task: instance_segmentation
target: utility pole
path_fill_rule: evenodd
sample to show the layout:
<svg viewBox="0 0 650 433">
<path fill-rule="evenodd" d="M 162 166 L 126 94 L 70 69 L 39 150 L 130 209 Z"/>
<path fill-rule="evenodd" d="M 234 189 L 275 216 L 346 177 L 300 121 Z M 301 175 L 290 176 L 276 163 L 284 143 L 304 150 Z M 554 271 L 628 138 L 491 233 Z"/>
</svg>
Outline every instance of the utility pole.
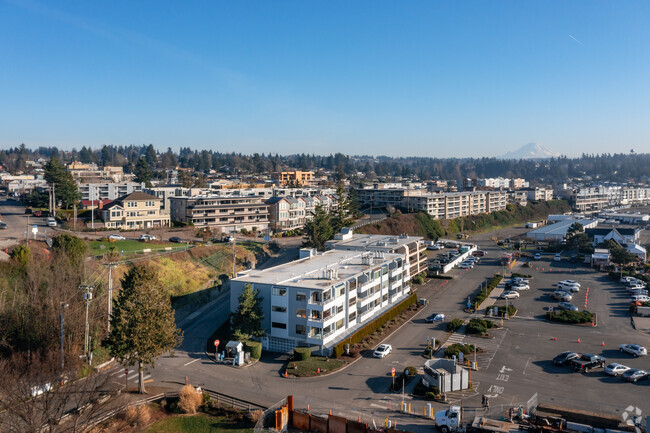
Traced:
<svg viewBox="0 0 650 433">
<path fill-rule="evenodd" d="M 112 269 L 116 266 L 112 263 L 108 263 L 108 300 L 107 304 L 108 312 L 107 328 L 107 332 L 110 333 L 111 329 L 111 325 L 112 305 L 113 296 L 112 292 L 113 290 L 112 273 Z"/>
<path fill-rule="evenodd" d="M 89 322 L 88 318 L 89 312 L 89 305 L 92 298 L 92 292 L 94 288 L 93 286 L 81 285 L 80 284 L 79 289 L 83 291 L 83 298 L 86 304 L 85 325 L 84 353 L 86 354 L 87 359 L 89 359 Z"/>
<path fill-rule="evenodd" d="M 65 359 L 64 348 L 64 315 L 63 310 L 68 307 L 68 303 L 60 302 L 59 313 L 60 311 L 60 345 L 61 367 L 61 371 L 63 372 L 65 367 L 64 366 Z"/>
<path fill-rule="evenodd" d="M 92 185 L 90 190 L 91 194 L 91 229 L 94 229 L 94 188 Z M 109 268 L 109 273 L 110 271 L 110 266 Z"/>
<path fill-rule="evenodd" d="M 56 201 L 55 188 L 55 184 L 52 184 L 52 204 L 53 214 L 50 216 L 55 216 L 56 212 Z"/>
<path fill-rule="evenodd" d="M 235 247 L 236 245 L 235 230 L 233 230 L 232 235 L 233 255 L 233 279 L 236 278 L 236 251 Z"/>
<path fill-rule="evenodd" d="M 29 230 L 30 226 L 29 221 L 30 216 L 28 213 L 27 218 L 26 234 L 26 241 L 28 244 L 29 236 Z"/>
</svg>

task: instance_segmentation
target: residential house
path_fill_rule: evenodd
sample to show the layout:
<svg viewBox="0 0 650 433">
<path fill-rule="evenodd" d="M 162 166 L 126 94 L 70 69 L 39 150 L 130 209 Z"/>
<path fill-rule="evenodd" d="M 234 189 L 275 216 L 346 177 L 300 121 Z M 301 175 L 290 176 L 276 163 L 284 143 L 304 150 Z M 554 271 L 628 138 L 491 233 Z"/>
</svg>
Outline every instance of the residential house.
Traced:
<svg viewBox="0 0 650 433">
<path fill-rule="evenodd" d="M 133 192 L 116 200 L 104 208 L 101 213 L 104 224 L 106 228 L 129 229 L 144 229 L 169 226 L 170 222 L 169 216 L 161 213 L 161 199 L 143 192 Z"/>
</svg>

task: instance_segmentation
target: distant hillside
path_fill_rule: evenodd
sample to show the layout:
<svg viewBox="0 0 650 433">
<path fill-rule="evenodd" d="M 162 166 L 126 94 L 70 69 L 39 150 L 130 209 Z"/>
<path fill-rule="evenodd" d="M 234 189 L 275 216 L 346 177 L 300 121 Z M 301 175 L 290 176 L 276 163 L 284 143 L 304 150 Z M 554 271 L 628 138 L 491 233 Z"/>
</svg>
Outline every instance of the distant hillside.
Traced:
<svg viewBox="0 0 650 433">
<path fill-rule="evenodd" d="M 524 223 L 528 221 L 536 221 L 545 219 L 550 214 L 563 213 L 571 211 L 569 204 L 563 200 L 553 200 L 545 202 L 529 202 L 527 206 L 509 204 L 506 210 L 490 213 L 448 220 L 435 220 L 425 213 L 397 214 L 377 223 L 364 226 L 355 231 L 359 233 L 397 235 L 405 233 L 412 235 L 422 236 L 428 239 L 435 239 L 460 232 L 469 233 L 480 232 Z"/>
<path fill-rule="evenodd" d="M 509 152 L 500 157 L 502 159 L 517 159 L 515 160 L 524 159 L 546 159 L 560 156 L 560 154 L 545 146 L 537 143 L 528 143 L 521 147 L 517 150 Z"/>
</svg>

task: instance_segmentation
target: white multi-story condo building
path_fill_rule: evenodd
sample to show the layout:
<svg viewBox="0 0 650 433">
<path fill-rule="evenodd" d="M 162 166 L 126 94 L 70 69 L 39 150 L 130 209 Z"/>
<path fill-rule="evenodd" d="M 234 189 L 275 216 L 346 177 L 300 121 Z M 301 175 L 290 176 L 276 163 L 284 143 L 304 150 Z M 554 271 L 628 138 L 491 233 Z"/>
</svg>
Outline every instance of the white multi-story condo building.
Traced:
<svg viewBox="0 0 650 433">
<path fill-rule="evenodd" d="M 412 210 L 424 211 L 436 219 L 451 219 L 471 215 L 477 215 L 483 213 L 488 213 L 505 209 L 508 201 L 508 193 L 505 191 L 474 191 L 472 192 L 461 192 L 430 194 L 417 196 L 415 195 L 405 197 L 405 206 Z"/>
<path fill-rule="evenodd" d="M 230 306 L 233 313 L 237 309 L 239 295 L 247 283 L 261 295 L 263 308 L 263 328 L 267 333 L 262 339 L 263 348 L 275 352 L 288 352 L 297 346 L 309 346 L 323 354 L 331 354 L 333 346 L 365 324 L 385 312 L 411 292 L 409 267 L 404 255 L 379 252 L 350 251 L 334 249 L 320 254 L 310 250 L 305 258 L 264 270 L 250 270 L 231 281 Z"/>
<path fill-rule="evenodd" d="M 116 200 L 121 197 L 135 192 L 142 191 L 145 183 L 131 182 L 114 183 L 112 182 L 104 182 L 102 183 L 79 183 L 78 186 L 81 196 L 81 200 Z"/>
<path fill-rule="evenodd" d="M 267 230 L 269 222 L 269 216 L 268 207 L 261 197 L 248 196 L 244 197 L 236 196 L 212 196 L 178 197 L 169 197 L 171 220 L 200 227 L 213 227 L 219 229 L 224 233 L 243 230 Z"/>
</svg>

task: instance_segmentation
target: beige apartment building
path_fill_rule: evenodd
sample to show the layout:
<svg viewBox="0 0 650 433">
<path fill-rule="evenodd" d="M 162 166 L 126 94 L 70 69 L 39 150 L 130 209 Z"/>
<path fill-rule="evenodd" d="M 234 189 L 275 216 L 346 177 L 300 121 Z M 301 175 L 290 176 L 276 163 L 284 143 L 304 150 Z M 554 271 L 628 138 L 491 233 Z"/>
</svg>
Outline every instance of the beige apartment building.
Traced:
<svg viewBox="0 0 650 433">
<path fill-rule="evenodd" d="M 508 196 L 507 191 L 475 191 L 471 192 L 461 192 L 430 194 L 417 196 L 413 195 L 404 198 L 406 205 L 410 210 L 417 211 L 424 211 L 436 219 L 451 219 L 471 215 L 477 215 L 483 213 L 488 213 L 505 209 L 507 204 Z"/>
<path fill-rule="evenodd" d="M 208 227 L 220 229 L 223 234 L 244 229 L 249 230 L 255 229 L 260 231 L 269 228 L 269 217 L 268 206 L 261 197 L 249 196 L 214 196 L 179 197 L 169 197 L 171 220 L 200 227 Z"/>
<path fill-rule="evenodd" d="M 170 220 L 169 216 L 161 214 L 161 200 L 155 196 L 141 192 L 133 192 L 114 201 L 102 210 L 102 217 L 105 227 L 109 228 L 124 229 L 143 229 L 169 226 Z"/>
</svg>

